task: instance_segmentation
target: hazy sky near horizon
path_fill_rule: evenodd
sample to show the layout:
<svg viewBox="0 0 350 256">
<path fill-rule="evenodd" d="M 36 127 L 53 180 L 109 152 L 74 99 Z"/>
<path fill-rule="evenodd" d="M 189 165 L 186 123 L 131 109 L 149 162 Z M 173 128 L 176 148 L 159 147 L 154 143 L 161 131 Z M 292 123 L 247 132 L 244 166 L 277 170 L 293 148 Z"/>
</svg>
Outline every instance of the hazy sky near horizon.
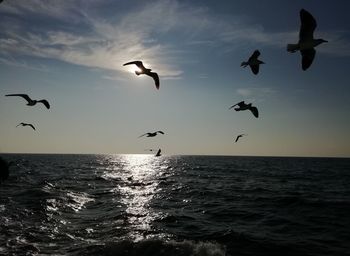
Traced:
<svg viewBox="0 0 350 256">
<path fill-rule="evenodd" d="M 5 0 L 0 7 L 0 152 L 27 153 L 147 153 L 144 149 L 161 148 L 164 154 L 263 155 L 278 156 L 350 156 L 350 85 L 348 79 L 350 68 L 350 2 L 346 0 L 332 1 L 285 1 L 277 0 L 197 1 L 163 0 L 155 1 L 129 0 L 69 0 L 65 1 L 51 0 Z M 301 71 L 301 57 L 299 53 L 290 54 L 286 50 L 287 43 L 297 43 L 300 23 L 299 12 L 302 7 L 307 10 L 316 18 L 318 26 L 313 36 L 330 41 L 316 48 L 317 54 L 312 66 L 306 71 Z M 140 59 L 160 75 L 160 90 L 156 91 L 152 78 L 145 76 L 137 77 L 129 67 L 122 67 L 123 63 Z M 267 64 L 261 66 L 260 73 L 256 76 L 248 69 L 239 66 L 257 49 L 261 51 L 260 59 Z M 3 96 L 12 93 L 26 93 L 34 99 L 48 99 L 52 107 L 49 111 L 41 104 L 29 108 L 21 98 Z M 258 120 L 248 111 L 237 112 L 227 108 L 242 100 L 252 103 L 258 107 L 260 114 Z M 162 129 L 166 134 L 151 138 L 137 138 L 141 134 Z M 15 126 L 21 122 L 33 123 L 38 130 Z M 249 134 L 234 144 L 234 138 L 241 133 Z"/>
</svg>

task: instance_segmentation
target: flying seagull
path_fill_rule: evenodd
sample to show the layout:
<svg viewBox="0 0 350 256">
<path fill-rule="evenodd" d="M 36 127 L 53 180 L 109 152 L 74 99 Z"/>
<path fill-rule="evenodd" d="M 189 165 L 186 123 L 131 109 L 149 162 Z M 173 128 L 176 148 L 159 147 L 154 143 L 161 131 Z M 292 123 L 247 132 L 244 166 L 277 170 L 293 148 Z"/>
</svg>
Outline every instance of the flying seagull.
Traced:
<svg viewBox="0 0 350 256">
<path fill-rule="evenodd" d="M 43 103 L 47 109 L 50 109 L 50 105 L 48 101 L 44 99 L 42 100 L 33 100 L 26 94 L 9 94 L 4 96 L 18 96 L 24 98 L 27 102 L 27 104 L 25 105 L 32 106 L 33 106 L 37 104 L 38 103 Z"/>
<path fill-rule="evenodd" d="M 253 74 L 257 75 L 259 72 L 259 65 L 262 64 L 266 64 L 262 61 L 258 60 L 258 58 L 260 55 L 260 54 L 259 50 L 255 50 L 254 52 L 248 60 L 246 63 L 245 61 L 241 63 L 241 66 L 246 67 L 249 65 L 253 73 Z"/>
<path fill-rule="evenodd" d="M 24 123 L 22 122 L 15 127 L 17 127 L 21 125 L 22 126 L 29 126 L 34 130 L 36 130 L 34 126 L 33 125 L 29 123 Z"/>
<path fill-rule="evenodd" d="M 156 154 L 155 156 L 157 156 L 155 157 L 161 156 L 161 149 L 159 149 Z"/>
<path fill-rule="evenodd" d="M 159 81 L 159 77 L 157 73 L 153 72 L 151 72 L 151 69 L 149 69 L 145 68 L 142 62 L 143 61 L 131 61 L 133 62 L 129 62 L 122 65 L 124 66 L 134 64 L 142 71 L 135 71 L 135 74 L 139 76 L 139 75 L 144 74 L 149 76 L 153 78 L 154 79 L 156 88 L 159 90 L 160 83 Z"/>
<path fill-rule="evenodd" d="M 231 109 L 236 106 L 238 105 L 239 106 L 233 109 L 237 111 L 249 110 L 251 111 L 253 115 L 257 118 L 259 117 L 258 109 L 254 106 L 252 106 L 252 103 L 247 104 L 246 105 L 244 101 L 242 101 L 230 107 L 229 109 Z"/>
<path fill-rule="evenodd" d="M 139 138 L 144 136 L 151 137 L 155 137 L 158 133 L 163 134 L 165 133 L 162 131 L 155 131 L 157 132 L 152 132 L 154 133 L 150 132 L 146 133 L 138 137 Z"/>
<path fill-rule="evenodd" d="M 235 140 L 236 143 L 241 137 L 248 135 L 246 134 L 241 134 L 237 136 Z"/>
<path fill-rule="evenodd" d="M 300 13 L 301 24 L 299 34 L 299 42 L 296 44 L 287 44 L 287 51 L 293 53 L 299 50 L 302 56 L 302 70 L 307 70 L 311 65 L 314 59 L 316 52 L 314 48 L 315 47 L 327 41 L 323 39 L 314 39 L 313 35 L 314 31 L 317 26 L 316 19 L 315 21 L 314 17 L 307 11 L 301 8 Z"/>
</svg>

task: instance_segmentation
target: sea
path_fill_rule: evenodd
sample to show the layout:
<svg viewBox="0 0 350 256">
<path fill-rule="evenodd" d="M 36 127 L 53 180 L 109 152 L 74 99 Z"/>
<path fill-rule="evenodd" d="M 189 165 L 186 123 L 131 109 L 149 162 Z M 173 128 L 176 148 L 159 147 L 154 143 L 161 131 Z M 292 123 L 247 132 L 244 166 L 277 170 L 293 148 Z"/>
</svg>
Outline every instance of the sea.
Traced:
<svg viewBox="0 0 350 256">
<path fill-rule="evenodd" d="M 0 185 L 0 255 L 47 255 L 174 256 L 189 256 L 286 255 L 316 256 L 350 255 L 350 158 L 249 157 L 231 156 L 164 156 L 156 157 L 152 155 L 77 155 L 43 154 L 1 154 L 3 158 L 14 163 L 10 170 L 10 177 Z"/>
</svg>

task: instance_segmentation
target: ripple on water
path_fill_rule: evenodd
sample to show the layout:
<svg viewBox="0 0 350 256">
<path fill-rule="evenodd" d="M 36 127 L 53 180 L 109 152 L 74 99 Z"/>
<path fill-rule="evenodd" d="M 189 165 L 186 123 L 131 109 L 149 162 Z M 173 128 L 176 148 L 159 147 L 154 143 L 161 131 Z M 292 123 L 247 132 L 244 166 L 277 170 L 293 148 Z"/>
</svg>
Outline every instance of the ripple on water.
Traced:
<svg viewBox="0 0 350 256">
<path fill-rule="evenodd" d="M 69 191 L 71 192 L 67 192 L 68 201 L 67 206 L 74 210 L 76 212 L 80 211 L 85 205 L 85 204 L 89 202 L 96 201 L 86 193 L 84 192 L 75 192 Z"/>
</svg>

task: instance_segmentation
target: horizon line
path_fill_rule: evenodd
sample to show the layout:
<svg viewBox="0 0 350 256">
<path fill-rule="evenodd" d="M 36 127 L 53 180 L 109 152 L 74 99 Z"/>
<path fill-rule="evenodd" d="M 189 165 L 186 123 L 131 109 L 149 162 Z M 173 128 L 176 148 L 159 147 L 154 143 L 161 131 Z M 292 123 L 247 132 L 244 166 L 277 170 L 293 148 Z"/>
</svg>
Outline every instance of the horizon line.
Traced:
<svg viewBox="0 0 350 256">
<path fill-rule="evenodd" d="M 349 159 L 350 157 L 350 156 L 309 156 L 287 155 L 241 155 L 209 154 L 172 154 L 166 155 L 168 154 L 163 154 L 162 156 L 170 157 L 175 156 L 196 156 L 201 157 L 199 156 L 216 157 L 253 157 L 264 158 L 262 157 L 271 158 L 336 158 Z M 0 152 L 0 155 L 54 155 L 153 155 L 155 154 L 139 153 L 37 153 L 39 152 L 33 153 L 26 153 L 20 152 L 22 153 L 6 152 Z"/>
</svg>

